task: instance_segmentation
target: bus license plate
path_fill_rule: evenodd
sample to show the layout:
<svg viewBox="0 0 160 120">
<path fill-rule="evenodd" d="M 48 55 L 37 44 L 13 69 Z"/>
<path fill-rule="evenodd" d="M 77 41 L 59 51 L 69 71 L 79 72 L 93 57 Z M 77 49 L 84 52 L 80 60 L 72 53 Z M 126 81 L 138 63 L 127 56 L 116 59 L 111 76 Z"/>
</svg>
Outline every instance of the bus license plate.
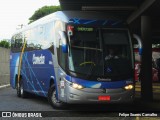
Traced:
<svg viewBox="0 0 160 120">
<path fill-rule="evenodd" d="M 110 101 L 110 96 L 99 96 L 98 99 L 100 101 Z"/>
</svg>

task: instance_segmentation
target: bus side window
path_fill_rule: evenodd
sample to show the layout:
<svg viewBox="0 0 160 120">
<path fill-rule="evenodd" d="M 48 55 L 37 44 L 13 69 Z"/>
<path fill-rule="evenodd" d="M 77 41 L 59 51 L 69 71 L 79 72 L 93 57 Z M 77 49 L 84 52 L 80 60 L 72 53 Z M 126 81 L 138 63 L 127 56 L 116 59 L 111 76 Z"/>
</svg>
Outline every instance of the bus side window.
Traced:
<svg viewBox="0 0 160 120">
<path fill-rule="evenodd" d="M 11 39 L 11 51 L 15 50 L 14 49 L 15 43 L 15 38 L 14 35 Z"/>
<path fill-rule="evenodd" d="M 20 34 L 22 33 L 18 34 L 12 37 L 11 44 L 11 48 L 12 52 L 20 52 L 22 48 L 23 40 L 22 34 Z"/>
<path fill-rule="evenodd" d="M 66 52 L 65 54 L 62 50 L 62 45 L 61 41 L 62 43 L 60 35 L 58 33 L 57 38 L 59 42 L 59 48 L 57 50 L 58 57 L 58 61 L 60 65 L 62 68 L 62 69 L 66 69 L 66 59 L 67 61 L 66 56 Z"/>
</svg>

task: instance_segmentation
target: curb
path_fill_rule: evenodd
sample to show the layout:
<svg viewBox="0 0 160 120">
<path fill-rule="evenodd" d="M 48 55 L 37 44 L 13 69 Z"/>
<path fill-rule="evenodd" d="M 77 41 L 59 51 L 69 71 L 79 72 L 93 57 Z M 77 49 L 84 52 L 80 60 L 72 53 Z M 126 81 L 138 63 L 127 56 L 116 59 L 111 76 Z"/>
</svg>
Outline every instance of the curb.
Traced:
<svg viewBox="0 0 160 120">
<path fill-rule="evenodd" d="M 0 90 L 2 88 L 9 87 L 11 85 L 9 84 L 5 85 L 0 86 Z"/>
</svg>

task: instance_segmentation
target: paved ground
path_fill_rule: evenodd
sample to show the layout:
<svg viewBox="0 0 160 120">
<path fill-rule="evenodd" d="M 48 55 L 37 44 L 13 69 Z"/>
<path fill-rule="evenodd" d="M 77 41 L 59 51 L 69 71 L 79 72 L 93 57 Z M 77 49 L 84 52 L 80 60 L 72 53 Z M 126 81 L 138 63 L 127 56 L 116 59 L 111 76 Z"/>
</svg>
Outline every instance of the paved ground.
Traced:
<svg viewBox="0 0 160 120">
<path fill-rule="evenodd" d="M 38 98 L 37 96 L 37 98 L 33 96 L 26 99 L 19 98 L 16 96 L 16 92 L 15 90 L 10 88 L 9 86 L 8 88 L 4 88 L 0 90 L 0 111 L 27 111 L 34 110 L 32 111 L 40 110 L 38 111 L 48 110 L 52 110 L 52 109 L 49 104 L 48 104 L 46 99 L 42 98 Z"/>
<path fill-rule="evenodd" d="M 79 120 L 81 119 L 86 120 L 91 119 L 91 118 L 95 120 L 102 120 L 107 118 L 107 120 L 111 120 L 114 118 L 106 116 L 114 116 L 114 113 L 110 113 L 107 107 L 108 106 L 100 106 L 82 105 L 72 105 L 67 108 L 69 109 L 63 110 L 57 110 L 52 108 L 48 103 L 47 99 L 45 98 L 32 95 L 28 98 L 26 99 L 18 98 L 16 95 L 16 91 L 9 87 L 7 88 L 0 89 L 0 111 L 13 111 L 17 112 L 34 111 L 52 111 L 52 114 L 56 114 L 52 116 L 54 116 L 54 119 L 63 120 L 71 119 L 72 116 L 72 119 Z M 129 118 L 119 117 L 118 117 L 113 120 L 130 120 Z M 52 118 L 44 118 L 44 120 L 47 120 Z M 21 118 L 16 118 L 17 120 L 21 120 Z M 116 117 L 117 115 L 119 113 L 116 113 Z M 130 119 L 133 120 L 131 119 L 135 120 L 135 118 Z M 97 112 L 97 111 L 101 111 L 102 112 Z M 8 119 L 10 118 L 5 118 Z M 74 119 L 73 117 L 74 115 Z M 61 118 L 62 117 L 64 118 Z"/>
<path fill-rule="evenodd" d="M 32 95 L 28 98 L 24 99 L 22 98 L 18 98 L 16 95 L 16 90 L 13 89 L 9 87 L 7 88 L 0 89 L 0 111 L 31 111 L 29 110 L 36 111 L 57 111 L 57 110 L 52 108 L 49 104 L 46 98 L 36 96 Z M 82 110 L 103 111 L 111 112 L 124 111 L 160 111 L 160 106 L 157 106 L 157 104 L 160 105 L 158 99 L 154 100 L 154 102 L 150 103 L 145 103 L 140 100 L 138 93 L 134 104 L 130 105 L 121 104 L 111 105 L 69 105 L 67 110 L 77 110 L 84 111 Z M 155 94 L 155 96 L 159 96 L 159 94 Z M 151 108 L 153 109 L 150 109 Z"/>
<path fill-rule="evenodd" d="M 60 120 L 68 119 L 72 117 L 76 117 L 77 120 L 78 120 L 82 117 L 83 120 L 92 119 L 90 118 L 97 120 L 106 119 L 106 118 L 108 115 L 110 118 L 107 118 L 109 120 L 113 120 L 111 119 L 118 120 L 136 120 L 149 120 L 150 118 L 148 117 L 143 118 L 137 117 L 131 117 L 133 118 L 125 117 L 121 117 L 111 118 L 112 116 L 118 116 L 119 113 L 125 113 L 129 112 L 131 113 L 135 112 L 139 113 L 146 112 L 144 113 L 151 112 L 149 113 L 156 112 L 160 112 L 160 93 L 156 91 L 154 94 L 154 96 L 155 100 L 151 103 L 145 103 L 141 101 L 139 95 L 140 95 L 138 91 L 136 94 L 136 99 L 134 104 L 130 105 L 119 104 L 113 105 L 69 105 L 67 109 L 63 110 L 57 110 L 52 108 L 49 104 L 46 98 L 40 97 L 39 97 L 32 95 L 28 98 L 26 99 L 18 98 L 16 95 L 16 91 L 9 87 L 5 88 L 0 89 L 0 111 L 15 111 L 19 112 L 32 111 L 40 111 L 38 112 L 45 111 L 51 111 L 51 114 L 55 114 L 53 116 Z M 158 120 L 156 119 L 160 119 L 160 118 L 154 118 L 153 117 L 150 119 Z M 135 88 L 138 89 L 139 89 L 139 87 Z M 52 119 L 50 118 L 45 118 L 48 119 Z M 158 89 L 160 88 L 155 88 Z M 47 113 L 49 112 L 44 112 Z M 62 117 L 64 118 L 59 118 Z"/>
</svg>

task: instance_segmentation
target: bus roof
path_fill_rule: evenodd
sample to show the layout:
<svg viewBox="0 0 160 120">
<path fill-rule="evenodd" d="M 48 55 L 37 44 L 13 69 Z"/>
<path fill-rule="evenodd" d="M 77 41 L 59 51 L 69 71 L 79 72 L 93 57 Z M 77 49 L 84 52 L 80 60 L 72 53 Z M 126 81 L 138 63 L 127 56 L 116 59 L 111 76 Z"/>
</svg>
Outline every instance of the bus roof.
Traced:
<svg viewBox="0 0 160 120">
<path fill-rule="evenodd" d="M 38 25 L 39 25 L 55 20 L 60 20 L 64 22 L 68 23 L 70 19 L 75 19 L 73 18 L 80 19 L 99 20 L 106 20 L 110 19 L 115 20 L 123 20 L 123 17 L 119 17 L 118 15 L 114 14 L 115 15 L 111 14 L 107 14 L 106 12 L 106 14 L 103 12 L 87 11 L 57 11 L 57 12 L 50 14 L 44 17 L 39 19 L 32 23 L 19 30 L 18 30 L 13 34 L 16 34 L 22 32 L 26 30 L 28 30 Z"/>
</svg>

